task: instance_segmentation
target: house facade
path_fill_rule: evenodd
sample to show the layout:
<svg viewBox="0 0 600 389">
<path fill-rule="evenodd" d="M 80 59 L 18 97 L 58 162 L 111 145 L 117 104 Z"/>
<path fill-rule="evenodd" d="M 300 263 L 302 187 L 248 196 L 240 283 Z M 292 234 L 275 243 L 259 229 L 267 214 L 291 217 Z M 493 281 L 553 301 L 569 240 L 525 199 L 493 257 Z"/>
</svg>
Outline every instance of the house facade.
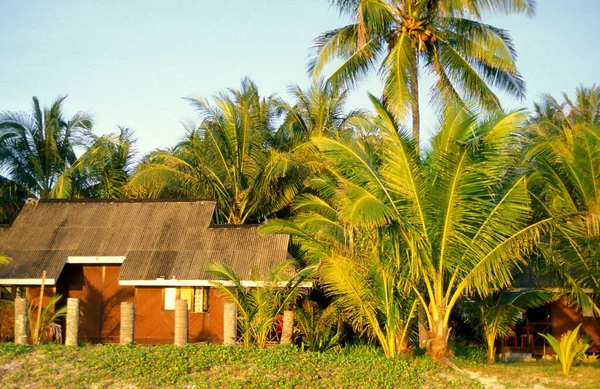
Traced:
<svg viewBox="0 0 600 389">
<path fill-rule="evenodd" d="M 256 283 L 255 275 L 266 276 L 269 267 L 287 260 L 289 239 L 288 235 L 260 236 L 255 226 L 224 226 L 211 224 L 215 208 L 214 201 L 82 200 L 41 200 L 25 206 L 11 226 L 0 229 L 0 253 L 13 259 L 8 265 L 0 267 L 0 285 L 9 288 L 13 294 L 27 297 L 31 305 L 38 303 L 44 274 L 44 305 L 54 294 L 61 293 L 64 305 L 67 298 L 79 298 L 81 311 L 79 337 L 84 342 L 119 343 L 121 302 L 135 302 L 135 342 L 145 344 L 173 343 L 174 334 L 174 308 L 176 299 L 188 300 L 189 342 L 221 342 L 223 338 L 223 299 L 213 286 L 215 278 L 204 271 L 210 263 L 227 263 L 248 287 Z"/>
<path fill-rule="evenodd" d="M 588 352 L 600 352 L 600 319 L 595 316 L 592 309 L 583 309 L 575 304 L 571 304 L 562 297 L 550 303 L 536 308 L 527 310 L 517 325 L 513 329 L 515 336 L 500 341 L 497 348 L 501 353 L 510 352 L 524 352 L 539 355 L 554 354 L 552 349 L 540 334 L 550 334 L 558 338 L 563 334 L 574 329 L 581 323 L 580 334 L 588 338 L 591 346 Z M 538 274 L 530 266 L 517 273 L 512 287 L 517 290 L 536 288 L 557 292 L 556 283 L 545 274 Z"/>
</svg>

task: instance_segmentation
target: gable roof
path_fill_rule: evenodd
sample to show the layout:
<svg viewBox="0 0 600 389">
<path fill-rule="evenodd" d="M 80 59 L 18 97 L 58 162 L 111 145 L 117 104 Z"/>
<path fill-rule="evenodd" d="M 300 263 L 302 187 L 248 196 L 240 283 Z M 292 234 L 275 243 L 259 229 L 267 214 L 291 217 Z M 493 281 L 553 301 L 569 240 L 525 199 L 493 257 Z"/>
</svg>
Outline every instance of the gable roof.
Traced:
<svg viewBox="0 0 600 389">
<path fill-rule="evenodd" d="M 78 257 L 110 257 L 123 264 L 118 279 L 124 281 L 147 280 L 163 277 L 167 279 L 186 280 L 210 279 L 203 269 L 210 263 L 221 262 L 228 264 L 242 279 L 248 279 L 255 268 L 263 276 L 269 267 L 286 259 L 289 237 L 285 235 L 261 236 L 257 233 L 256 226 L 234 226 L 218 227 L 210 225 L 215 206 L 214 201 L 82 200 L 40 200 L 39 202 L 26 205 L 10 227 L 0 228 L 0 253 L 13 258 L 8 265 L 0 267 L 0 284 L 39 284 L 43 270 L 47 271 L 47 283 L 51 285 L 55 283 L 68 260 Z"/>
</svg>

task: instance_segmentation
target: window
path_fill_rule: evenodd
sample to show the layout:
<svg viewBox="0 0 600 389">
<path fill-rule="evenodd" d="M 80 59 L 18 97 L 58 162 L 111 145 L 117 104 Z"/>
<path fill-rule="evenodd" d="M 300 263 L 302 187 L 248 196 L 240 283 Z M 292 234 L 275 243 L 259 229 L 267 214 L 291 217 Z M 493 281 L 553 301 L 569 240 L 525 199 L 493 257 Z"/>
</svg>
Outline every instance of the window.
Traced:
<svg viewBox="0 0 600 389">
<path fill-rule="evenodd" d="M 194 307 L 193 312 L 208 312 L 208 287 L 195 287 L 194 290 Z"/>
<path fill-rule="evenodd" d="M 188 304 L 188 310 L 195 312 L 208 312 L 208 287 L 182 287 L 178 288 L 165 288 L 164 297 L 164 310 L 175 310 L 175 299 L 186 300 Z"/>
<path fill-rule="evenodd" d="M 168 288 L 164 288 L 164 310 L 174 310 L 175 308 L 176 292 L 177 292 L 176 288 L 172 287 Z"/>
</svg>

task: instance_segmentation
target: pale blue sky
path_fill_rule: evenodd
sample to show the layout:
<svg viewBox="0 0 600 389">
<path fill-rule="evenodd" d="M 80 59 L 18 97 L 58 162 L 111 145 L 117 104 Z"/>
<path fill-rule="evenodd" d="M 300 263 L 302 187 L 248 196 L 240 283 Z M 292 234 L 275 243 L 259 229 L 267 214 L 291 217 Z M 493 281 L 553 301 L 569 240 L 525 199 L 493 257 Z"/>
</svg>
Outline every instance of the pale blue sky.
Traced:
<svg viewBox="0 0 600 389">
<path fill-rule="evenodd" d="M 97 134 L 115 131 L 118 124 L 136 129 L 141 154 L 158 147 L 172 146 L 185 134 L 180 122 L 195 121 L 195 113 L 182 96 L 211 96 L 227 87 L 237 87 L 242 77 L 248 75 L 258 83 L 262 94 L 278 93 L 286 97 L 286 88 L 290 83 L 309 84 L 305 65 L 311 40 L 323 31 L 341 26 L 344 22 L 325 0 L 238 0 L 124 1 L 0 0 L 0 110 L 29 110 L 33 94 L 48 104 L 58 96 L 68 94 L 65 109 L 69 115 L 81 109 L 94 114 Z M 485 19 L 490 23 L 510 30 L 519 54 L 518 65 L 528 85 L 527 100 L 520 102 L 503 96 L 502 101 L 508 108 L 527 107 L 543 93 L 572 92 L 577 85 L 600 82 L 600 0 L 538 0 L 537 18 L 516 17 Z M 381 93 L 377 77 L 372 77 L 351 96 L 348 108 L 369 107 L 365 92 Z M 433 131 L 432 111 L 425 109 L 422 113 L 426 138 Z"/>
</svg>

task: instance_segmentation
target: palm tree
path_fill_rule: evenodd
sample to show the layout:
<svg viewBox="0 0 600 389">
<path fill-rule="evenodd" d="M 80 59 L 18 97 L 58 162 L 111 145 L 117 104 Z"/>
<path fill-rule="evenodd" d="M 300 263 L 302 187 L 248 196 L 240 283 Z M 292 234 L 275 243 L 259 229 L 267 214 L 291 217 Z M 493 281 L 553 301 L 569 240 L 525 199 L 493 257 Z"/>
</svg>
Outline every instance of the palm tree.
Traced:
<svg viewBox="0 0 600 389">
<path fill-rule="evenodd" d="M 326 351 L 339 345 L 344 323 L 340 308 L 334 301 L 325 308 L 321 309 L 318 303 L 309 299 L 304 299 L 295 312 L 295 316 L 298 326 L 298 331 L 303 338 L 303 342 L 309 351 Z"/>
<path fill-rule="evenodd" d="M 99 137 L 89 147 L 58 179 L 50 194 L 53 198 L 69 198 L 74 197 L 111 199 L 127 197 L 125 189 L 133 167 L 133 160 L 135 156 L 133 131 L 128 128 L 119 127 L 119 134 L 110 134 Z"/>
<path fill-rule="evenodd" d="M 359 110 L 354 110 L 346 113 L 344 109 L 349 93 L 349 89 L 341 88 L 335 88 L 331 83 L 327 83 L 321 79 L 315 79 L 310 87 L 304 90 L 297 85 L 293 85 L 288 88 L 288 92 L 292 97 L 293 105 L 280 98 L 275 98 L 274 102 L 277 114 L 284 119 L 275 134 L 276 147 L 280 150 L 296 150 L 301 145 L 305 145 L 312 136 L 323 136 L 334 137 L 342 134 L 353 135 L 361 135 L 371 126 L 372 120 L 366 112 Z"/>
<path fill-rule="evenodd" d="M 199 112 L 202 120 L 198 130 L 192 129 L 181 143 L 172 151 L 160 151 L 153 153 L 140 166 L 129 184 L 129 190 L 139 196 L 159 197 L 165 195 L 190 198 L 216 198 L 220 214 L 228 224 L 240 224 L 259 221 L 289 204 L 301 186 L 302 167 L 281 156 L 273 147 L 272 119 L 274 115 L 271 98 L 265 99 L 260 97 L 256 85 L 248 79 L 244 79 L 240 90 L 231 90 L 214 98 L 214 104 L 204 99 L 189 99 Z"/>
<path fill-rule="evenodd" d="M 555 99 L 547 97 L 545 101 L 551 101 L 556 108 L 556 114 L 540 120 L 536 117 L 530 121 L 529 145 L 526 156 L 531 172 L 531 191 L 535 194 L 536 210 L 541 217 L 551 216 L 557 220 L 555 228 L 541 244 L 547 270 L 554 275 L 567 294 L 567 298 L 586 308 L 592 308 L 600 315 L 600 305 L 596 297 L 600 294 L 600 216 L 600 175 L 597 170 L 600 165 L 600 90 L 595 86 L 588 88 L 578 88 L 575 103 L 565 94 L 565 103 L 561 104 Z"/>
<path fill-rule="evenodd" d="M 497 87 L 515 96 L 524 98 L 525 85 L 515 66 L 516 53 L 508 33 L 501 29 L 482 23 L 482 15 L 489 11 L 506 14 L 521 13 L 534 14 L 534 0 L 495 0 L 487 1 L 465 0 L 329 0 L 342 14 L 350 16 L 354 21 L 349 25 L 323 33 L 314 41 L 314 55 L 308 70 L 315 75 L 320 74 L 326 64 L 337 58 L 342 62 L 328 79 L 335 84 L 354 84 L 376 66 L 384 81 L 383 99 L 392 107 L 397 118 L 402 118 L 408 106 L 412 112 L 413 139 L 418 146 L 420 128 L 419 105 L 419 75 L 424 71 L 433 75 L 435 84 L 432 90 L 432 99 L 442 106 L 450 101 L 454 103 L 463 99 L 473 100 L 489 110 L 500 107 L 499 100 L 489 86 Z"/>
<path fill-rule="evenodd" d="M 60 97 L 48 108 L 41 108 L 37 97 L 33 97 L 33 111 L 29 114 L 8 111 L 0 114 L 0 165 L 6 179 L 10 180 L 27 192 L 27 196 L 50 197 L 52 191 L 60 176 L 74 164 L 77 159 L 75 152 L 77 146 L 87 146 L 95 139 L 91 133 L 92 121 L 89 115 L 80 112 L 69 119 L 65 118 L 62 111 L 62 106 L 66 97 Z"/>
<path fill-rule="evenodd" d="M 271 267 L 269 271 L 268 278 L 265 282 L 256 271 L 254 278 L 257 287 L 244 287 L 239 277 L 231 268 L 224 264 L 212 264 L 207 267 L 206 271 L 221 280 L 213 282 L 215 286 L 225 296 L 237 305 L 238 315 L 238 325 L 244 345 L 248 347 L 253 344 L 261 348 L 265 347 L 270 335 L 274 332 L 276 317 L 295 303 L 296 299 L 304 293 L 304 285 L 310 278 L 315 267 L 309 266 L 304 268 L 291 276 L 294 272 L 294 264 L 290 261 Z"/>
<path fill-rule="evenodd" d="M 466 321 L 474 324 L 479 333 L 485 340 L 487 347 L 487 361 L 491 363 L 495 361 L 496 347 L 495 343 L 497 339 L 503 339 L 511 336 L 515 334 L 511 327 L 517 323 L 520 314 L 524 313 L 527 309 L 538 307 L 551 302 L 554 298 L 554 293 L 545 290 L 533 289 L 527 289 L 516 291 L 506 290 L 484 297 L 476 296 L 473 298 L 466 298 L 461 304 L 461 308 L 466 315 Z"/>
<path fill-rule="evenodd" d="M 321 190 L 318 196 L 305 197 L 297 206 L 298 214 L 292 221 L 272 220 L 260 229 L 265 233 L 290 233 L 319 267 L 320 281 L 326 291 L 335 296 L 357 326 L 367 328 L 382 345 L 387 356 L 394 355 L 395 339 L 399 329 L 395 323 L 400 321 L 398 306 L 392 303 L 413 295 L 425 308 L 430 340 L 427 350 L 435 359 L 446 360 L 450 314 L 462 296 L 476 294 L 486 296 L 511 283 L 513 266 L 523 263 L 533 241 L 550 221 L 546 219 L 530 224 L 530 200 L 525 179 L 519 175 L 515 155 L 518 148 L 518 136 L 514 133 L 525 116 L 520 112 L 504 115 L 497 114 L 483 121 L 465 109 L 450 109 L 425 159 L 420 159 L 412 141 L 400 130 L 394 117 L 378 100 L 372 97 L 377 112 L 380 141 L 375 145 L 356 139 L 328 139 L 320 136 L 313 140 L 330 166 L 329 175 L 310 181 Z"/>
</svg>

